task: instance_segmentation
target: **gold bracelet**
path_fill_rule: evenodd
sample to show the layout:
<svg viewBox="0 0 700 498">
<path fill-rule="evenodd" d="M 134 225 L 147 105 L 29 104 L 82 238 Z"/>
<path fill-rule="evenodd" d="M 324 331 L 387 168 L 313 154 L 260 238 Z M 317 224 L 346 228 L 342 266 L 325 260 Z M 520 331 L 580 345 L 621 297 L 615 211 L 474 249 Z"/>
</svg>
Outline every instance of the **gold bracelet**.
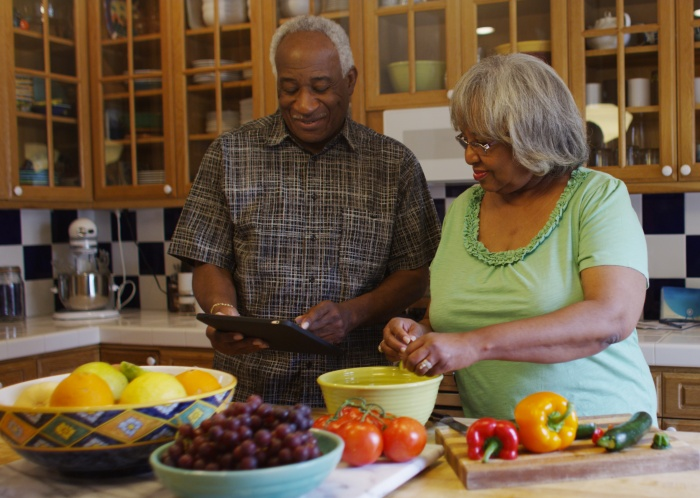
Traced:
<svg viewBox="0 0 700 498">
<path fill-rule="evenodd" d="M 231 304 L 227 303 L 215 303 L 210 309 L 210 314 L 214 314 L 214 310 L 215 308 L 220 306 L 222 307 L 226 307 L 235 308 L 235 306 Z"/>
</svg>

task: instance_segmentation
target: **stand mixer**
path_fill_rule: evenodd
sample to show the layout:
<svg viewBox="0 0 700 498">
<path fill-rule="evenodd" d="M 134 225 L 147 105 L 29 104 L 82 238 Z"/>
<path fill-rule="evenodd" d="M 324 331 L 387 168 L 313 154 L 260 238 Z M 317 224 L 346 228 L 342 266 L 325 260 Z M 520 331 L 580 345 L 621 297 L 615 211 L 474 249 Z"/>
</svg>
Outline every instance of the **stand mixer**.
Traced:
<svg viewBox="0 0 700 498">
<path fill-rule="evenodd" d="M 78 218 L 71 223 L 68 230 L 69 234 L 70 250 L 68 261 L 57 265 L 57 286 L 51 290 L 58 295 L 61 302 L 67 310 L 54 313 L 53 318 L 59 320 L 76 320 L 113 318 L 119 316 L 119 311 L 114 308 L 114 291 L 119 289 L 113 282 L 112 276 L 109 271 L 109 254 L 103 250 L 98 250 L 97 243 L 97 227 L 92 220 L 85 218 Z"/>
</svg>

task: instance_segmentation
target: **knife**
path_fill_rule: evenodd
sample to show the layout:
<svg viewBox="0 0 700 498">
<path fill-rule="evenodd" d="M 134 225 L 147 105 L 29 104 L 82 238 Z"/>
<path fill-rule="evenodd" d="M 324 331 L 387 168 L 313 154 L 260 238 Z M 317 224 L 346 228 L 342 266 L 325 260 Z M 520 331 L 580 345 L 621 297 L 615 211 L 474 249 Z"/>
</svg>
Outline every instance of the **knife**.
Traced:
<svg viewBox="0 0 700 498">
<path fill-rule="evenodd" d="M 448 417 L 444 417 L 437 421 L 438 424 L 443 424 L 448 426 L 453 429 L 462 434 L 466 434 L 467 430 L 468 430 L 468 426 L 461 422 L 450 416 L 446 416 Z"/>
</svg>

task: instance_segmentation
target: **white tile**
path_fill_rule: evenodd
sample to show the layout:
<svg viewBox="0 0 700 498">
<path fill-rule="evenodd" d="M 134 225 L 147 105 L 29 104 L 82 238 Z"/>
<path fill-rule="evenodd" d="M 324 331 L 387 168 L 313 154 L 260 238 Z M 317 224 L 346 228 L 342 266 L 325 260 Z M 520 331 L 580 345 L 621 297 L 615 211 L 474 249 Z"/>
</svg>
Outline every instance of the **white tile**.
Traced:
<svg viewBox="0 0 700 498">
<path fill-rule="evenodd" d="M 700 235 L 700 192 L 685 193 L 685 231 L 686 235 Z"/>
<path fill-rule="evenodd" d="M 49 210 L 22 209 L 20 212 L 22 239 L 22 245 L 38 245 L 51 244 L 52 240 L 51 233 L 51 219 Z"/>
<path fill-rule="evenodd" d="M 656 344 L 656 363 L 659 365 L 685 367 L 700 367 L 700 330 L 694 329 L 689 329 L 680 333 L 670 334 Z"/>
<path fill-rule="evenodd" d="M 630 198 L 632 206 L 637 215 L 640 222 L 642 222 L 642 194 L 630 194 Z"/>
<path fill-rule="evenodd" d="M 99 339 L 100 343 L 114 344 L 118 344 L 122 343 L 122 330 L 115 328 L 104 327 L 100 327 L 99 332 Z"/>
<path fill-rule="evenodd" d="M 153 344 L 156 345 L 163 346 L 184 347 L 188 346 L 186 339 L 186 333 L 182 331 L 168 331 L 158 330 L 153 332 Z"/>
<path fill-rule="evenodd" d="M 211 343 L 205 333 L 203 329 L 201 332 L 194 333 L 192 332 L 186 334 L 186 345 L 190 347 L 205 348 L 212 348 Z"/>
<path fill-rule="evenodd" d="M 650 278 L 685 278 L 686 274 L 685 255 L 685 235 L 653 235 L 646 235 L 649 264 L 649 274 Z"/>
<path fill-rule="evenodd" d="M 77 336 L 77 347 L 81 347 L 86 346 L 95 345 L 100 343 L 100 330 L 98 326 L 93 326 L 82 329 L 76 332 Z"/>
<path fill-rule="evenodd" d="M 98 210 L 94 212 L 94 220 L 97 226 L 98 232 L 98 242 L 111 242 L 111 217 L 112 211 L 108 210 Z"/>
<path fill-rule="evenodd" d="M 7 342 L 7 358 L 18 358 L 28 356 L 32 356 L 37 354 L 41 354 L 45 352 L 44 339 L 42 336 L 36 336 L 32 337 L 19 337 Z"/>
<path fill-rule="evenodd" d="M 78 336 L 76 331 L 64 331 L 62 332 L 57 332 L 45 335 L 44 345 L 45 343 L 45 352 L 51 352 L 80 347 L 79 346 Z"/>
<path fill-rule="evenodd" d="M 164 239 L 164 220 L 163 209 L 140 209 L 136 211 L 136 218 L 137 240 L 140 242 L 162 242 Z"/>
<path fill-rule="evenodd" d="M 164 244 L 165 258 L 165 263 L 164 261 L 166 275 L 172 275 L 179 272 L 182 264 L 181 260 L 172 256 L 168 252 L 171 242 L 167 240 Z"/>
<path fill-rule="evenodd" d="M 153 275 L 141 275 L 139 278 L 140 304 L 140 308 L 143 310 L 158 310 L 167 311 L 167 296 L 164 292 L 166 288 L 165 276 L 159 275 L 155 277 L 159 280 L 157 285 Z"/>
<path fill-rule="evenodd" d="M 640 348 L 647 364 L 651 366 L 656 365 L 655 354 L 655 343 L 640 343 Z"/>
<path fill-rule="evenodd" d="M 0 329 L 0 361 L 7 359 L 8 359 L 7 346 L 7 345 L 9 341 L 5 339 L 2 339 L 2 332 L 4 328 L 5 327 L 1 328 Z"/>
<path fill-rule="evenodd" d="M 121 276 L 123 272 L 122 261 L 122 253 L 126 275 L 139 275 L 138 254 L 138 249 L 136 245 L 133 241 L 122 241 L 121 245 L 122 251 L 120 251 L 120 246 L 119 242 L 112 242 L 112 262 L 113 274 Z"/>
<path fill-rule="evenodd" d="M 54 299 L 55 294 L 51 291 L 55 283 L 50 279 L 35 280 L 25 281 L 25 308 L 27 317 L 33 317 L 51 314 L 55 312 Z"/>
<path fill-rule="evenodd" d="M 16 266 L 20 267 L 22 276 L 24 276 L 24 258 L 23 247 L 20 245 L 4 245 L 0 247 L 0 266 Z"/>
<path fill-rule="evenodd" d="M 688 288 L 700 288 L 700 278 L 686 278 L 685 287 Z"/>
<path fill-rule="evenodd" d="M 56 277 L 61 273 L 72 273 L 74 270 L 74 266 L 72 252 L 68 243 L 56 243 L 52 245 L 52 261 L 54 278 Z"/>
</svg>

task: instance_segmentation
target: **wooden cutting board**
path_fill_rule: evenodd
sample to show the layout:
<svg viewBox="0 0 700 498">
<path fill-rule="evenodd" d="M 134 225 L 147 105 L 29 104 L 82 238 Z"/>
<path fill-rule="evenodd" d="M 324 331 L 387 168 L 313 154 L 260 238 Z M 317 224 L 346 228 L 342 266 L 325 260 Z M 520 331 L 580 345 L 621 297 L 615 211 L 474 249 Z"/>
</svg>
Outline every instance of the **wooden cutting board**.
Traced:
<svg viewBox="0 0 700 498">
<path fill-rule="evenodd" d="M 543 454 L 521 452 L 515 460 L 493 459 L 487 463 L 467 459 L 466 436 L 448 427 L 436 427 L 435 432 L 436 443 L 444 445 L 446 459 L 467 489 L 479 489 L 516 486 L 552 482 L 614 477 L 693 470 L 700 470 L 700 451 L 673 436 L 673 432 L 668 432 L 672 445 L 670 449 L 656 450 L 650 448 L 654 433 L 660 431 L 654 428 L 636 445 L 619 452 L 608 452 L 603 448 L 594 446 L 590 440 L 575 441 L 573 445 L 565 450 Z M 581 422 L 593 422 L 605 427 L 611 424 L 617 424 L 629 419 L 629 414 L 605 417 L 582 417 Z"/>
</svg>

